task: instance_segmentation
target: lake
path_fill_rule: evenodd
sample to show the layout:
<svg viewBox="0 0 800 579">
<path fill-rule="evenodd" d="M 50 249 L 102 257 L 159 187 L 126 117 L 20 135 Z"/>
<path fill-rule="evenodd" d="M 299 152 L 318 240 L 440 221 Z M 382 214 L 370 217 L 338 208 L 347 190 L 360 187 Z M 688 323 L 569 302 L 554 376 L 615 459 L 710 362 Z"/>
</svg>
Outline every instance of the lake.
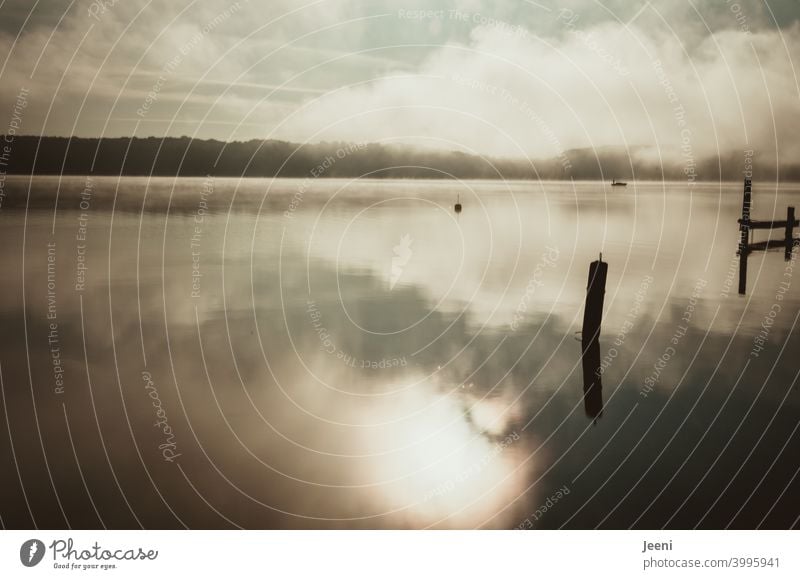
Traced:
<svg viewBox="0 0 800 579">
<path fill-rule="evenodd" d="M 8 428 L 3 429 L 2 525 L 14 528 L 601 528 L 787 528 L 799 525 L 800 295 L 797 264 L 775 250 L 750 255 L 747 295 L 737 295 L 741 184 L 634 183 L 614 189 L 603 183 L 297 179 L 7 177 L 0 217 L 3 254 L 2 404 Z M 601 254 L 608 267 L 600 348 L 602 391 L 585 397 L 580 337 L 589 264 Z M 800 205 L 800 185 L 754 184 L 754 217 L 784 219 L 787 205 Z"/>
</svg>

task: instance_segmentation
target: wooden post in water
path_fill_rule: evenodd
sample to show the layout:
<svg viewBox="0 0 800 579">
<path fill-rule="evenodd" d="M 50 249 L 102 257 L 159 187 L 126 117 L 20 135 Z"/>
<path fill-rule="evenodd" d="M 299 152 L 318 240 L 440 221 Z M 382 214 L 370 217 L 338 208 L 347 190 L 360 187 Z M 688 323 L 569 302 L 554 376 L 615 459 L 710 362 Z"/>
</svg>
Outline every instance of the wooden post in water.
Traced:
<svg viewBox="0 0 800 579">
<path fill-rule="evenodd" d="M 600 254 L 600 258 L 596 261 L 590 263 L 587 291 L 582 329 L 582 340 L 585 346 L 588 346 L 587 340 L 596 340 L 599 336 L 602 317 L 605 287 L 606 283 L 608 264 L 602 261 L 602 254 Z"/>
<path fill-rule="evenodd" d="M 744 182 L 742 217 L 740 224 L 739 263 L 739 280 L 738 293 L 742 295 L 746 294 L 747 265 L 747 261 L 749 250 L 749 244 L 751 201 L 751 180 L 746 178 Z"/>
<path fill-rule="evenodd" d="M 595 420 L 601 415 L 603 406 L 599 338 L 601 325 L 608 264 L 602 261 L 602 253 L 599 259 L 590 263 L 583 322 L 582 327 L 582 359 L 585 413 L 589 417 Z"/>
<path fill-rule="evenodd" d="M 784 256 L 786 261 L 790 261 L 794 242 L 793 237 L 793 230 L 795 223 L 795 209 L 792 205 L 787 208 L 787 222 L 785 228 L 785 254 Z"/>
</svg>

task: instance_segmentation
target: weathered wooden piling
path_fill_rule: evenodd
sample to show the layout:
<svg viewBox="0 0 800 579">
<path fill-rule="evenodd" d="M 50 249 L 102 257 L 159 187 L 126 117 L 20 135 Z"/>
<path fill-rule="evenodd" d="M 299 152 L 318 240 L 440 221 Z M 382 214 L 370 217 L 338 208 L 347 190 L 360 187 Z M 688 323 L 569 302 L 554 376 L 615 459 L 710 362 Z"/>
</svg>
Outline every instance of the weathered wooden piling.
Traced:
<svg viewBox="0 0 800 579">
<path fill-rule="evenodd" d="M 599 336 L 602 316 L 605 288 L 608 268 L 608 264 L 602 261 L 602 255 L 601 253 L 599 259 L 590 263 L 587 290 L 582 328 L 582 339 L 584 343 L 588 340 L 597 339 Z"/>
<path fill-rule="evenodd" d="M 742 295 L 746 294 L 747 263 L 749 248 L 750 222 L 751 202 L 751 180 L 746 178 L 744 181 L 743 204 L 742 209 L 742 217 L 739 221 L 740 225 L 739 262 L 739 278 L 738 293 Z"/>
<path fill-rule="evenodd" d="M 594 420 L 602 414 L 603 405 L 599 338 L 601 327 L 605 288 L 608 268 L 608 264 L 602 261 L 602 253 L 599 259 L 590 263 L 582 329 L 582 361 L 585 414 Z"/>
<path fill-rule="evenodd" d="M 784 248 L 784 257 L 786 261 L 790 261 L 794 243 L 793 230 L 795 223 L 795 209 L 792 205 L 787 208 L 787 217 L 785 229 Z"/>
</svg>

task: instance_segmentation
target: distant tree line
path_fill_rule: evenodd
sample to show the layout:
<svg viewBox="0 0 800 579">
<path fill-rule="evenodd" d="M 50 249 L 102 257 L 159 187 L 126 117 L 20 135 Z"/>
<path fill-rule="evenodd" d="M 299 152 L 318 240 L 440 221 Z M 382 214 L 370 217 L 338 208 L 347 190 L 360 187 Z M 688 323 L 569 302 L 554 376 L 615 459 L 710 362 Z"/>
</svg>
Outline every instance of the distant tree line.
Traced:
<svg viewBox="0 0 800 579">
<path fill-rule="evenodd" d="M 566 150 L 556 159 L 518 159 L 482 157 L 461 152 L 432 150 L 405 145 L 365 144 L 326 142 L 302 145 L 278 140 L 258 140 L 228 142 L 187 138 L 101 138 L 9 136 L 5 143 L 11 142 L 9 158 L 3 169 L 7 174 L 44 175 L 86 175 L 276 177 L 354 178 L 364 176 L 376 178 L 543 179 L 609 180 L 624 179 L 687 180 L 687 162 L 658 163 L 630 160 L 646 157 L 636 154 L 642 150 L 611 147 Z M 742 179 L 742 152 L 733 152 L 723 156 L 691 161 L 691 171 L 695 179 L 706 181 Z M 753 178 L 776 180 L 774 161 L 753 167 Z M 780 178 L 784 180 L 800 180 L 800 165 L 782 166 Z"/>
</svg>

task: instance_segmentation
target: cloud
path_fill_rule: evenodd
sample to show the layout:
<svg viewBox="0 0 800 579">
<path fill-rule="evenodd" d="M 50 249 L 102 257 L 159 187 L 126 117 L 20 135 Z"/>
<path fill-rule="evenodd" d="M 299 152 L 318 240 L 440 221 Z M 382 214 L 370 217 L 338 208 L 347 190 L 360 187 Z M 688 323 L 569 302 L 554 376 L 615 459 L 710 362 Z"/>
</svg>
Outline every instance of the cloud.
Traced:
<svg viewBox="0 0 800 579">
<path fill-rule="evenodd" d="M 0 43 L 10 56 L 1 78 L 0 110 L 10 110 L 19 86 L 31 88 L 25 132 L 90 136 L 130 134 L 136 127 L 136 111 L 163 75 L 151 112 L 138 126 L 136 134 L 191 134 L 203 138 L 278 138 L 295 141 L 344 140 L 360 141 L 395 140 L 502 155 L 556 156 L 571 148 L 622 145 L 651 147 L 653 155 L 702 157 L 721 151 L 755 148 L 764 156 L 784 159 L 797 156 L 798 85 L 793 67 L 800 50 L 800 15 L 791 2 L 625 2 L 616 0 L 602 4 L 581 0 L 536 3 L 469 1 L 454 5 L 437 1 L 382 2 L 322 1 L 303 6 L 284 0 L 264 4 L 244 0 L 178 3 L 156 0 L 145 6 L 116 2 L 92 19 L 89 1 L 79 0 L 64 14 L 37 5 L 29 17 L 17 2 L 1 6 Z M 13 39 L 26 17 L 28 22 L 15 45 Z"/>
<path fill-rule="evenodd" d="M 334 134 L 349 140 L 397 139 L 447 139 L 470 149 L 514 156 L 521 150 L 536 157 L 558 155 L 558 149 L 612 145 L 660 147 L 673 156 L 687 141 L 695 155 L 702 156 L 733 148 L 756 148 L 767 154 L 797 156 L 793 123 L 786 120 L 798 118 L 798 94 L 793 63 L 799 55 L 800 29 L 796 24 L 786 30 L 772 29 L 751 33 L 728 29 L 701 38 L 689 53 L 683 39 L 664 26 L 658 27 L 659 15 L 648 14 L 629 27 L 611 20 L 568 31 L 557 40 L 493 24 L 475 26 L 467 43 L 441 46 L 422 63 L 416 75 L 390 75 L 316 99 L 288 120 L 287 133 L 311 135 L 322 129 L 325 139 Z"/>
</svg>

